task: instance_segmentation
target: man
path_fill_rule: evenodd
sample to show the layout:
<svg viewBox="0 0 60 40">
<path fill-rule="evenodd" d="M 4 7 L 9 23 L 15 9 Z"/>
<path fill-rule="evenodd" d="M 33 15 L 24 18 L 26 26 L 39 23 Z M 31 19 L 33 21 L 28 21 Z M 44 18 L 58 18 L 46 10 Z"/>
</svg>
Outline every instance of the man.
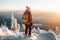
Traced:
<svg viewBox="0 0 60 40">
<path fill-rule="evenodd" d="M 26 8 L 25 12 L 24 12 L 22 17 L 23 21 L 23 23 L 24 23 L 26 27 L 25 30 L 25 36 L 26 34 L 26 37 L 28 32 L 28 36 L 31 37 L 31 33 L 32 27 L 32 15 L 29 7 L 27 5 Z M 29 28 L 29 32 L 28 30 Z"/>
</svg>

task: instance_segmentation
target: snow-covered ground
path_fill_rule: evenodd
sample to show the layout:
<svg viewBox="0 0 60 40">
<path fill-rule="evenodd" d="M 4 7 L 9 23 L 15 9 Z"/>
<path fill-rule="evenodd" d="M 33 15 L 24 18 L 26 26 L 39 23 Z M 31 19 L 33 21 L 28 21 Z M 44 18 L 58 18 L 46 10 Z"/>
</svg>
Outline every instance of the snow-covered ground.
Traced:
<svg viewBox="0 0 60 40">
<path fill-rule="evenodd" d="M 45 39 L 49 40 L 53 40 L 52 39 L 54 40 L 55 39 L 53 34 L 48 32 L 44 30 L 40 30 L 40 32 L 39 33 L 35 32 L 32 32 L 32 37 L 28 37 L 24 36 L 24 32 L 18 32 L 12 31 L 5 27 L 1 27 L 0 30 L 0 40 L 47 40 Z M 53 37 L 52 38 L 52 36 L 53 36 Z M 49 39 L 49 38 L 50 38 L 51 39 Z"/>
<path fill-rule="evenodd" d="M 36 28 L 32 29 L 32 37 L 28 37 L 24 36 L 24 32 L 21 31 L 21 32 L 9 30 L 7 27 L 1 27 L 0 30 L 0 40 L 56 40 L 54 39 L 59 40 L 60 40 L 60 35 L 55 35 L 55 33 L 53 31 L 49 30 L 50 31 L 40 30 L 38 27 L 38 30 L 34 29 Z"/>
</svg>

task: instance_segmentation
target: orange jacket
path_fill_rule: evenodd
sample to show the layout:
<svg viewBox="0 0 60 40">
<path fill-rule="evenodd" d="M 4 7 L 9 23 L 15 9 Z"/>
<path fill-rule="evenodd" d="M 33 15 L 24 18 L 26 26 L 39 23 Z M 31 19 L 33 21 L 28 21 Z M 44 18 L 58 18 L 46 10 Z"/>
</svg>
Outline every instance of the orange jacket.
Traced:
<svg viewBox="0 0 60 40">
<path fill-rule="evenodd" d="M 33 22 L 32 22 L 32 14 L 31 14 L 31 11 L 28 10 L 25 10 L 25 12 L 23 14 L 22 18 L 24 20 L 23 22 L 24 24 L 28 25 L 28 24 L 32 24 Z M 26 14 L 28 15 L 28 18 L 25 18 L 29 20 L 24 20 L 24 16 Z M 24 22 L 24 21 L 26 21 Z"/>
</svg>

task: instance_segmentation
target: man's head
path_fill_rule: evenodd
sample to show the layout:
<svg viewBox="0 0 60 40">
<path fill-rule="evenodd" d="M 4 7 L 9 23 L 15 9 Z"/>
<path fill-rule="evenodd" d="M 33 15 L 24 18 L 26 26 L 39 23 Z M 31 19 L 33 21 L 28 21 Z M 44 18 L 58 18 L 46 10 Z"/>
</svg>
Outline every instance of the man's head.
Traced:
<svg viewBox="0 0 60 40">
<path fill-rule="evenodd" d="M 27 5 L 26 8 L 27 10 L 31 10 L 30 9 Z"/>
</svg>

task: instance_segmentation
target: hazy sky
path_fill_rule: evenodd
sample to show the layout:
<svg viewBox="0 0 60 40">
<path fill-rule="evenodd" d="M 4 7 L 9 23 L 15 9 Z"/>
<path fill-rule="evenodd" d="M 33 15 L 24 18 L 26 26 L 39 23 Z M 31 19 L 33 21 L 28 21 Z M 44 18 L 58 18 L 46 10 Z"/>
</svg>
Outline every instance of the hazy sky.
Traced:
<svg viewBox="0 0 60 40">
<path fill-rule="evenodd" d="M 0 0 L 0 11 L 3 10 L 20 10 L 25 9 L 25 6 L 28 5 L 31 9 L 38 10 L 44 10 L 51 11 L 55 11 L 60 12 L 60 0 Z"/>
</svg>

